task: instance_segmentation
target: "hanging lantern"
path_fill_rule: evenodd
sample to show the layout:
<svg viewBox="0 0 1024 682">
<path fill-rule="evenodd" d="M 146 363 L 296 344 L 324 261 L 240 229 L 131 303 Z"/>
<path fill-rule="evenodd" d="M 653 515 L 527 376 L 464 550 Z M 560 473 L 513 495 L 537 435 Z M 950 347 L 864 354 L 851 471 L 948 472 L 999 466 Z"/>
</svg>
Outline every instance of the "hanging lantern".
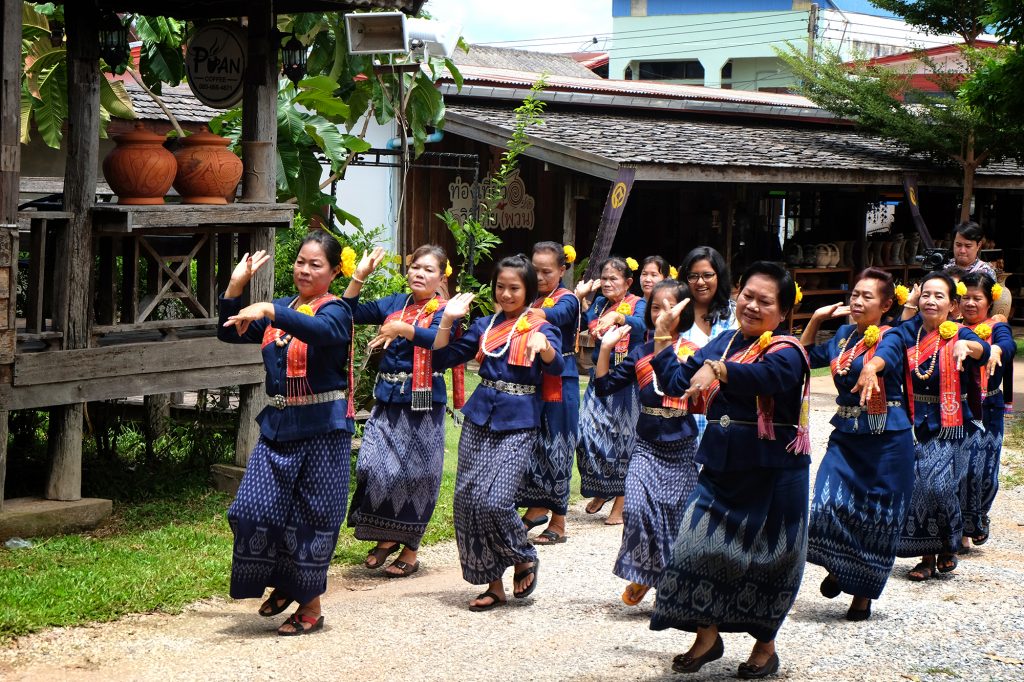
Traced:
<svg viewBox="0 0 1024 682">
<path fill-rule="evenodd" d="M 105 12 L 100 19 L 99 32 L 100 56 L 112 70 L 119 73 L 123 71 L 129 57 L 128 38 L 128 29 L 115 12 Z"/>
<path fill-rule="evenodd" d="M 290 38 L 281 49 L 283 68 L 284 75 L 296 84 L 306 76 L 307 49 L 298 39 L 293 33 Z"/>
</svg>

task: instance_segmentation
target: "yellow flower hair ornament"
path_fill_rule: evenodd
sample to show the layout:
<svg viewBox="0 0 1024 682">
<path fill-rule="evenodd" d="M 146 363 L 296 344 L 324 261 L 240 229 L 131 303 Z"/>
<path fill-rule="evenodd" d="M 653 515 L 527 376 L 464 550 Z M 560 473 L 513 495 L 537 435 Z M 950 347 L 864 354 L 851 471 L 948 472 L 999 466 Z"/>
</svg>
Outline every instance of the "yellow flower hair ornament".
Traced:
<svg viewBox="0 0 1024 682">
<path fill-rule="evenodd" d="M 555 304 L 555 300 L 550 297 L 545 297 L 542 303 L 542 308 L 552 308 Z"/>
<path fill-rule="evenodd" d="M 803 295 L 802 290 L 798 283 L 794 282 L 795 294 L 794 301 L 794 305 L 799 305 L 802 300 Z"/>
<path fill-rule="evenodd" d="M 909 289 L 904 285 L 901 284 L 896 286 L 894 291 L 896 303 L 900 306 L 904 306 L 909 298 Z"/>
<path fill-rule="evenodd" d="M 308 304 L 302 304 L 295 309 L 299 313 L 310 316 L 313 316 L 314 314 L 313 308 Z"/>
<path fill-rule="evenodd" d="M 627 266 L 630 270 L 634 272 L 638 270 L 639 266 L 638 262 L 634 259 L 630 257 L 625 258 L 625 262 Z"/>
<path fill-rule="evenodd" d="M 773 335 L 772 331 L 766 331 L 759 337 L 758 342 L 759 347 L 762 351 L 768 346 L 772 339 Z"/>
<path fill-rule="evenodd" d="M 623 302 L 616 308 L 616 312 L 621 314 L 625 316 L 630 315 L 632 311 L 631 307 L 628 303 Z"/>
<path fill-rule="evenodd" d="M 1002 295 L 1003 291 L 1003 287 L 998 283 L 994 283 L 991 288 L 991 296 L 994 301 L 1000 299 Z"/>
<path fill-rule="evenodd" d="M 865 347 L 870 348 L 876 345 L 880 338 L 881 333 L 879 327 L 875 325 L 870 325 L 864 330 L 863 341 Z"/>
<path fill-rule="evenodd" d="M 447 260 L 446 263 L 445 267 L 445 271 L 444 273 L 446 277 L 450 277 L 452 275 L 453 271 L 450 261 L 451 260 Z"/>
<path fill-rule="evenodd" d="M 575 262 L 577 255 L 576 251 L 573 246 L 569 245 L 563 245 L 563 251 L 566 262 L 570 264 Z"/>
<path fill-rule="evenodd" d="M 956 295 L 961 297 L 967 294 L 967 286 L 961 281 L 956 282 Z"/>
<path fill-rule="evenodd" d="M 428 301 L 424 307 L 424 311 L 426 314 L 430 314 L 435 313 L 439 306 L 438 298 L 433 298 Z"/>
<path fill-rule="evenodd" d="M 670 278 L 673 279 L 678 280 L 678 271 L 674 266 L 670 266 L 669 275 Z"/>
<path fill-rule="evenodd" d="M 954 322 L 947 320 L 939 325 L 938 329 L 941 339 L 948 340 L 957 335 L 958 331 L 958 325 Z"/>
<path fill-rule="evenodd" d="M 515 329 L 519 332 L 525 332 L 529 330 L 530 326 L 529 320 L 524 316 L 517 321 Z"/>
<path fill-rule="evenodd" d="M 341 260 L 342 268 L 342 274 L 347 277 L 351 277 L 354 273 L 356 268 L 356 253 L 350 246 L 345 246 L 342 250 Z"/>
</svg>

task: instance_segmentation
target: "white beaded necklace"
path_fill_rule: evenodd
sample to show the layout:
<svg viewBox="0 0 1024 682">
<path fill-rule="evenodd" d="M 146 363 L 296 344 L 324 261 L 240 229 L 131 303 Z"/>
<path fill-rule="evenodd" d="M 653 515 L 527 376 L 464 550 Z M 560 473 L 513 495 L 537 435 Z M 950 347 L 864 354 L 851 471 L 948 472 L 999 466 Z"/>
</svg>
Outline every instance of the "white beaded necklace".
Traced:
<svg viewBox="0 0 1024 682">
<path fill-rule="evenodd" d="M 414 327 L 418 323 L 426 307 L 427 303 L 435 297 L 431 296 L 431 298 L 426 299 L 423 304 L 423 305 L 414 318 L 411 323 Z M 409 294 L 403 306 L 401 315 L 399 319 L 403 322 L 405 322 L 406 311 L 410 302 L 413 300 L 412 294 Z"/>
<path fill-rule="evenodd" d="M 520 321 L 526 317 L 529 309 L 527 308 L 524 312 L 519 315 L 503 347 L 499 350 L 495 352 L 491 352 L 486 349 L 488 336 L 497 318 L 497 314 L 493 315 L 487 327 L 482 336 L 480 344 L 482 352 L 488 357 L 494 358 L 498 358 L 505 354 L 510 346 L 512 339 Z"/>
</svg>

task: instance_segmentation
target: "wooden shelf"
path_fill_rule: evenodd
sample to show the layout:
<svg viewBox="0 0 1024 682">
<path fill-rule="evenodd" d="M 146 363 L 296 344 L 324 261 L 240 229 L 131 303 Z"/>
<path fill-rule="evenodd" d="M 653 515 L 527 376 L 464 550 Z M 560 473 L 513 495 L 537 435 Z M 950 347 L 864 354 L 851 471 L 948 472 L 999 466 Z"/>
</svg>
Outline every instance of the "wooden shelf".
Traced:
<svg viewBox="0 0 1024 682">
<path fill-rule="evenodd" d="M 805 298 L 809 296 L 834 295 L 844 295 L 849 294 L 849 290 L 845 289 L 818 289 L 814 290 L 802 290 L 802 293 Z"/>
</svg>

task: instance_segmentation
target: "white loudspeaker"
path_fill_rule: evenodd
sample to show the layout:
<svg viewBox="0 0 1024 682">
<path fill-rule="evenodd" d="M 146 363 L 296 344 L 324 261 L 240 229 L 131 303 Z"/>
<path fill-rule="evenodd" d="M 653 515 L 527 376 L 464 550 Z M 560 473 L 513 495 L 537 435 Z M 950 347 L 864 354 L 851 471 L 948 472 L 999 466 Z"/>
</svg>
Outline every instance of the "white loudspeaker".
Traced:
<svg viewBox="0 0 1024 682">
<path fill-rule="evenodd" d="M 461 27 L 439 21 L 420 19 L 409 19 L 407 23 L 408 36 L 414 49 L 422 48 L 428 54 L 435 57 L 442 56 L 449 59 L 456 49 L 460 35 Z"/>
<path fill-rule="evenodd" d="M 381 12 L 377 13 L 357 13 L 345 15 L 348 42 L 350 54 L 409 53 L 410 43 L 405 14 L 401 12 Z"/>
</svg>

